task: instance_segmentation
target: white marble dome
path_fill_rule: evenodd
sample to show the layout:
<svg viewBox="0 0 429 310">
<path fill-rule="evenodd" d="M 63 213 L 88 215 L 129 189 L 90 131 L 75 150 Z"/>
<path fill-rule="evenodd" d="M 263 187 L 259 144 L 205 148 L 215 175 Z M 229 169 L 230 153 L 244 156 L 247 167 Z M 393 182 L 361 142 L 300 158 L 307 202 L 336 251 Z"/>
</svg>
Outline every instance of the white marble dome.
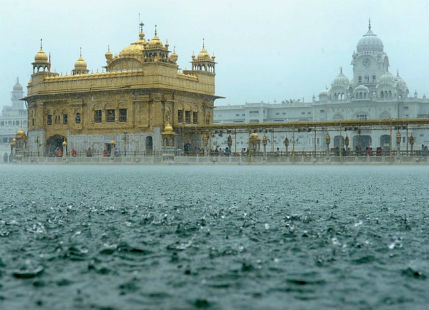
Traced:
<svg viewBox="0 0 429 310">
<path fill-rule="evenodd" d="M 393 86 L 392 87 L 395 85 L 395 79 L 393 75 L 389 72 L 384 73 L 379 79 L 378 84 L 381 85 Z"/>
<path fill-rule="evenodd" d="M 324 90 L 323 90 L 319 93 L 319 97 L 327 97 L 328 95 L 328 91 Z"/>
<path fill-rule="evenodd" d="M 362 92 L 369 93 L 369 91 L 368 87 L 367 87 L 363 85 L 361 85 L 357 86 L 354 90 L 356 92 Z"/>
<path fill-rule="evenodd" d="M 395 78 L 396 83 L 397 87 L 403 90 L 408 90 L 408 88 L 406 82 L 401 78 L 403 77 L 399 76 L 399 72 Z"/>
<path fill-rule="evenodd" d="M 339 74 L 333 81 L 331 85 L 333 86 L 331 87 L 339 87 L 348 88 L 350 84 L 350 82 L 348 78 L 343 74 L 342 69 L 341 69 Z"/>
<path fill-rule="evenodd" d="M 371 26 L 369 26 L 368 32 L 360 39 L 357 45 L 357 51 L 360 52 L 383 52 L 384 46 L 380 38 L 377 37 L 371 30 Z"/>
</svg>

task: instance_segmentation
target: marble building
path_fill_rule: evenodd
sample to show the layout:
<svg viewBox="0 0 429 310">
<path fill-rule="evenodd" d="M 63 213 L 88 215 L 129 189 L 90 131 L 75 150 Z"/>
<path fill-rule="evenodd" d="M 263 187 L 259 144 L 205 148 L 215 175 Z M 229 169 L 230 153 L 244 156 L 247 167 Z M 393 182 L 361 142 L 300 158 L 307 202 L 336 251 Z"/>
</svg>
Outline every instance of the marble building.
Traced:
<svg viewBox="0 0 429 310">
<path fill-rule="evenodd" d="M 370 23 L 366 32 L 360 39 L 352 56 L 353 76 L 350 80 L 340 69 L 337 77 L 333 79 L 330 88 L 320 92 L 317 99 L 314 95 L 311 102 L 303 102 L 303 100 L 286 100 L 278 104 L 266 103 L 247 103 L 239 105 L 215 106 L 214 123 L 253 123 L 309 121 L 348 120 L 378 120 L 417 118 L 429 118 L 429 101 L 425 96 L 419 97 L 417 93 L 410 95 L 408 85 L 398 72 L 392 74 L 389 70 L 389 58 L 385 51 L 382 40 L 374 33 Z M 361 148 L 371 147 L 374 149 L 378 147 L 387 148 L 390 143 L 390 136 L 388 132 L 369 130 L 358 132 L 350 132 L 341 138 L 338 132 L 330 133 L 334 140 L 333 146 L 337 147 L 341 139 L 348 134 L 353 150 L 357 145 Z M 296 150 L 311 150 L 314 145 L 314 137 L 301 133 L 296 136 Z M 429 134 L 427 130 L 408 131 L 408 138 L 413 134 L 415 146 L 429 144 Z M 323 137 L 325 133 L 320 132 L 316 138 L 317 150 L 323 150 L 326 146 Z M 225 148 L 227 144 L 225 135 L 214 137 L 214 145 Z M 274 147 L 284 148 L 283 141 L 287 134 L 278 134 L 274 142 Z M 247 147 L 248 134 L 237 137 L 239 148 Z M 401 149 L 407 148 L 407 137 L 405 132 L 401 132 L 402 140 Z"/>
<path fill-rule="evenodd" d="M 10 144 L 17 133 L 20 129 L 27 130 L 27 111 L 24 104 L 20 99 L 24 97 L 24 93 L 23 88 L 19 82 L 18 77 L 11 93 L 11 104 L 3 106 L 2 113 L 0 116 L 0 162 L 3 161 L 10 152 L 11 149 Z"/>
</svg>

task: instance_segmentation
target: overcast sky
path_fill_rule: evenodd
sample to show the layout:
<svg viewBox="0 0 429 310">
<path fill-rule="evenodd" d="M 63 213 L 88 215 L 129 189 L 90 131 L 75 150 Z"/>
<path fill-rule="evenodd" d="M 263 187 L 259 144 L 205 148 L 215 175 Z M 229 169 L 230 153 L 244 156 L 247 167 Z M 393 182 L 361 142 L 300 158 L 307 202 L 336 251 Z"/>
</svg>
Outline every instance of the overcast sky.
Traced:
<svg viewBox="0 0 429 310">
<path fill-rule="evenodd" d="M 158 34 L 163 43 L 167 38 L 171 47 L 176 46 L 180 68 L 189 68 L 192 52 L 199 53 L 204 37 L 208 51 L 216 54 L 216 94 L 227 98 L 217 100 L 216 104 L 242 104 L 246 102 L 279 102 L 284 99 L 305 97 L 306 101 L 330 84 L 337 74 L 341 65 L 347 77 L 352 78 L 351 57 L 358 41 L 367 30 L 368 18 L 371 18 L 373 32 L 382 39 L 391 64 L 390 70 L 394 75 L 398 70 L 407 83 L 411 93 L 429 94 L 429 0 L 273 0 L 255 1 L 251 0 L 181 1 L 105 0 L 101 1 L 87 0 L 60 1 L 55 0 L 1 0 L 0 23 L 2 69 L 0 75 L 0 105 L 9 104 L 11 91 L 17 75 L 25 88 L 30 78 L 34 56 L 39 48 L 39 39 L 43 38 L 44 50 L 52 55 L 52 70 L 62 73 L 70 73 L 82 47 L 84 57 L 90 70 L 100 70 L 105 64 L 104 54 L 109 44 L 113 54 L 118 54 L 124 47 L 138 39 L 139 11 L 144 24 L 146 39 L 153 38 L 154 24 L 158 24 Z"/>
</svg>

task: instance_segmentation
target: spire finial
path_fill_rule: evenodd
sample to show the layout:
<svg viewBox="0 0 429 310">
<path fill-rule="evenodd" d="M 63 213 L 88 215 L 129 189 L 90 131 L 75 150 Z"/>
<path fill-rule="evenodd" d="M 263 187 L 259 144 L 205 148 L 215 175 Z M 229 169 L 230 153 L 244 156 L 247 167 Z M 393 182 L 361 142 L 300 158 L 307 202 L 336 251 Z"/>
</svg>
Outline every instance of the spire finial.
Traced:
<svg viewBox="0 0 429 310">
<path fill-rule="evenodd" d="M 203 39 L 203 50 L 205 47 L 205 39 L 203 37 L 202 41 Z"/>
<path fill-rule="evenodd" d="M 155 36 L 157 36 L 157 25 L 155 25 Z"/>
<path fill-rule="evenodd" d="M 80 47 L 80 57 L 82 57 L 82 47 Z"/>
<path fill-rule="evenodd" d="M 368 30 L 371 31 L 371 21 L 369 17 L 369 19 Z"/>
<path fill-rule="evenodd" d="M 175 53 L 175 46 L 173 46 L 173 53 Z"/>
<path fill-rule="evenodd" d="M 19 77 L 17 77 L 16 82 L 18 85 L 19 81 Z"/>
<path fill-rule="evenodd" d="M 40 48 L 42 51 L 43 45 L 43 41 L 41 37 L 40 42 Z"/>
<path fill-rule="evenodd" d="M 341 65 L 340 68 L 340 74 L 343 74 L 342 67 Z"/>
<path fill-rule="evenodd" d="M 108 45 L 108 52 L 110 52 L 110 45 Z"/>
</svg>

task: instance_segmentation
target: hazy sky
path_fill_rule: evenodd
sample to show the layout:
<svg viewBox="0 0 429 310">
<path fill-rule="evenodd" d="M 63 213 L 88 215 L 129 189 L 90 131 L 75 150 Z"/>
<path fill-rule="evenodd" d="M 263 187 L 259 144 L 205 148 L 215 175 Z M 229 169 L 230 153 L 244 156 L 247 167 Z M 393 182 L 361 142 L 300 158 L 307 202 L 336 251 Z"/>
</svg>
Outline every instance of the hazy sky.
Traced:
<svg viewBox="0 0 429 310">
<path fill-rule="evenodd" d="M 242 104 L 246 102 L 270 101 L 304 97 L 310 101 L 312 94 L 316 95 L 335 78 L 341 65 L 347 77 L 352 78 L 351 57 L 358 41 L 367 30 L 368 18 L 372 20 L 372 29 L 382 40 L 391 65 L 390 70 L 395 75 L 397 68 L 413 94 L 416 89 L 420 95 L 429 93 L 429 0 L 266 0 L 204 1 L 184 0 L 180 1 L 106 0 L 101 1 L 85 0 L 62 1 L 54 0 L 1 0 L 0 23 L 2 69 L 0 75 L 0 105 L 9 104 L 11 90 L 18 75 L 23 86 L 27 86 L 32 70 L 31 62 L 39 48 L 39 39 L 43 38 L 44 50 L 52 55 L 52 71 L 70 73 L 79 55 L 79 47 L 83 48 L 83 55 L 88 64 L 88 68 L 95 71 L 105 65 L 105 54 L 108 44 L 115 55 L 124 47 L 138 39 L 138 14 L 141 13 L 146 39 L 153 38 L 154 24 L 158 24 L 158 35 L 164 43 L 167 38 L 172 49 L 174 45 L 179 56 L 178 63 L 182 69 L 189 68 L 192 52 L 199 53 L 204 37 L 208 51 L 216 54 L 216 94 L 227 98 L 219 101 L 215 104 Z"/>
</svg>

